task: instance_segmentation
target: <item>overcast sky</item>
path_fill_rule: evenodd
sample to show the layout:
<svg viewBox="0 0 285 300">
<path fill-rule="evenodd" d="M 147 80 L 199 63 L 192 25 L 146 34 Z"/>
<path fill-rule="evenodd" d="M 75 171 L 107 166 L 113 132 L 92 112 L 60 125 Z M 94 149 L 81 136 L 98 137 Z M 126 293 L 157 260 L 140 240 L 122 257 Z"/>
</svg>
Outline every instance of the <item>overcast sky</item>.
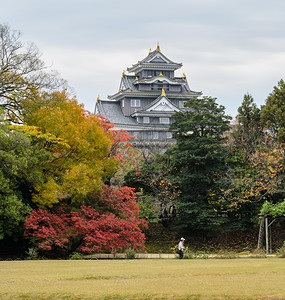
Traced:
<svg viewBox="0 0 285 300">
<path fill-rule="evenodd" d="M 124 0 L 11 0 L 1 1 L 0 12 L 0 24 L 5 23 L 22 32 L 22 41 L 33 41 L 39 49 L 46 64 L 58 71 L 74 90 L 79 102 L 84 104 L 85 108 L 93 112 L 97 95 L 104 99 L 118 91 L 122 71 L 146 57 L 150 48 L 154 50 L 159 42 L 162 53 L 175 62 L 183 62 L 183 67 L 177 71 L 177 75 L 186 74 L 190 88 L 195 91 L 202 91 L 205 96 L 216 97 L 218 103 L 224 105 L 228 114 L 235 116 L 245 94 L 250 92 L 258 106 L 263 105 L 268 95 L 281 78 L 285 78 L 285 0 L 277 0 L 151 0 L 136 1 Z"/>
</svg>

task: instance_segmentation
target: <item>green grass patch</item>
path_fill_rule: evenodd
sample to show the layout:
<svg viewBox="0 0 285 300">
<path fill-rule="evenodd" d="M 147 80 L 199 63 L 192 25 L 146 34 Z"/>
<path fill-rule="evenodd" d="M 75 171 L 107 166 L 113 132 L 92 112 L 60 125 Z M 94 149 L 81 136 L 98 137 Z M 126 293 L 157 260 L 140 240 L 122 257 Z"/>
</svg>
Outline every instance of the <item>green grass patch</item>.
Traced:
<svg viewBox="0 0 285 300">
<path fill-rule="evenodd" d="M 87 260 L 51 261 L 46 260 L 30 261 L 0 261 L 0 299 L 263 299 L 267 298 L 278 299 L 285 299 L 285 260 L 278 258 L 256 259 L 225 259 L 221 260 L 213 259 L 180 260 L 174 259 L 148 259 L 116 260 Z"/>
</svg>

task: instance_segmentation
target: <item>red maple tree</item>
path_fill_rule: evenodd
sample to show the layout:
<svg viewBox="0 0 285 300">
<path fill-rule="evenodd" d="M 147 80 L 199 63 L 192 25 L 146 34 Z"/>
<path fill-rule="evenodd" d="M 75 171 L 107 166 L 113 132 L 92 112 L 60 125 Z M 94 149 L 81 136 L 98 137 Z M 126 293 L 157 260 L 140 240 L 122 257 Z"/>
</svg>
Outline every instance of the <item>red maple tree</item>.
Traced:
<svg viewBox="0 0 285 300">
<path fill-rule="evenodd" d="M 39 249 L 46 251 L 54 251 L 59 248 L 68 251 L 74 248 L 74 243 L 80 241 L 78 248 L 85 253 L 96 253 L 103 252 L 108 253 L 113 252 L 115 253 L 131 247 L 135 249 L 143 249 L 145 237 L 142 229 L 147 228 L 147 222 L 143 219 L 139 219 L 139 209 L 133 200 L 137 197 L 132 188 L 124 187 L 117 189 L 107 186 L 103 186 L 103 191 L 97 195 L 97 201 L 91 206 L 81 205 L 79 210 L 75 211 L 71 211 L 66 205 L 61 205 L 52 212 L 40 209 L 34 210 L 30 216 L 26 220 L 25 225 L 26 229 L 24 235 L 30 237 Z"/>
</svg>

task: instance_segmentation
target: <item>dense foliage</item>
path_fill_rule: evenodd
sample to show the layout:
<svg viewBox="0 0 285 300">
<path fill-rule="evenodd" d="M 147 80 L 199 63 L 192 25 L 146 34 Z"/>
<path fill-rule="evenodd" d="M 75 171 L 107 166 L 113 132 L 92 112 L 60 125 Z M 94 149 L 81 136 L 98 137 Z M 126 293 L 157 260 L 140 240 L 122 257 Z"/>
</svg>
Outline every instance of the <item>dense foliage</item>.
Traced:
<svg viewBox="0 0 285 300">
<path fill-rule="evenodd" d="M 285 215 L 285 199 L 284 201 L 279 203 L 273 204 L 267 201 L 263 204 L 261 211 L 262 214 L 265 215 L 267 214 L 275 218 L 280 217 L 284 217 Z"/>
<path fill-rule="evenodd" d="M 30 189 L 34 182 L 37 181 L 40 175 L 37 166 L 40 161 L 46 161 L 47 157 L 44 153 L 40 153 L 31 143 L 28 137 L 21 133 L 11 131 L 2 119 L 0 125 L 0 240 L 6 237 L 10 237 L 14 240 L 19 239 L 23 233 L 23 226 L 25 218 L 30 214 L 30 207 L 28 204 L 31 194 Z"/>
<path fill-rule="evenodd" d="M 170 176 L 172 168 L 169 152 L 162 154 L 145 156 L 143 161 L 140 167 L 127 173 L 124 178 L 124 183 L 135 188 L 139 196 L 138 204 L 140 205 L 141 211 L 145 213 L 144 217 L 151 221 L 157 222 L 158 221 L 162 222 L 166 225 L 174 218 L 176 213 L 174 207 L 174 202 L 180 194 L 178 186 L 173 184 Z"/>
<path fill-rule="evenodd" d="M 268 131 L 263 125 L 261 118 L 262 110 L 257 107 L 252 96 L 246 93 L 235 121 L 229 128 L 229 119 L 224 113 L 224 108 L 217 105 L 214 98 L 192 99 L 186 105 L 189 110 L 183 113 L 178 113 L 173 116 L 174 122 L 172 128 L 176 130 L 175 136 L 177 143 L 165 153 L 154 156 L 149 159 L 140 167 L 128 173 L 125 177 L 125 182 L 129 185 L 142 190 L 144 195 L 155 194 L 160 195 L 159 190 L 154 190 L 152 184 L 157 180 L 169 182 L 171 187 L 177 189 L 178 194 L 168 188 L 172 196 L 164 194 L 164 201 L 175 205 L 177 215 L 175 222 L 179 230 L 186 230 L 191 229 L 191 231 L 210 229 L 229 230 L 245 230 L 257 224 L 258 216 L 265 201 L 272 203 L 282 203 L 284 196 L 284 147 L 279 135 L 272 130 Z M 167 188 L 163 187 L 166 193 Z M 158 210 L 158 220 L 160 215 Z"/>
<path fill-rule="evenodd" d="M 79 209 L 73 210 L 65 205 L 61 205 L 52 211 L 39 209 L 32 212 L 31 216 L 26 219 L 25 228 L 25 236 L 31 237 L 34 244 L 41 250 L 52 253 L 66 253 L 81 249 L 81 251 L 86 253 L 95 252 L 117 252 L 131 247 L 135 249 L 142 249 L 144 244 L 144 235 L 141 230 L 146 228 L 147 222 L 139 218 L 139 211 L 137 206 L 134 201 L 136 196 L 132 189 L 125 187 L 116 190 L 110 187 L 104 186 L 103 191 L 89 197 L 89 203 L 92 205 L 81 205 Z"/>
</svg>

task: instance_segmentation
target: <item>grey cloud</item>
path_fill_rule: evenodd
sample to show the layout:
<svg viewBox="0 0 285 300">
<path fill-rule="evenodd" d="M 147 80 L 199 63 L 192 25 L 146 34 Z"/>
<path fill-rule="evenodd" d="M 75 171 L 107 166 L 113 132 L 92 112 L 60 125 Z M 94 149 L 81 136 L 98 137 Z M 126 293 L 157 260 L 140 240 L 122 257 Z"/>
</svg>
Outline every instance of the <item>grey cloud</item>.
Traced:
<svg viewBox="0 0 285 300">
<path fill-rule="evenodd" d="M 150 47 L 154 49 L 159 41 L 163 53 L 174 61 L 184 63 L 181 72 L 185 72 L 193 89 L 218 98 L 230 114 L 234 115 L 245 93 L 249 92 L 253 95 L 258 105 L 263 104 L 267 96 L 280 79 L 284 77 L 285 63 L 285 53 L 284 20 L 285 0 L 273 0 L 269 2 L 264 0 L 194 0 L 160 0 L 154 1 L 146 0 L 137 4 L 132 0 L 44 0 L 10 1 L 1 4 L 0 19 L 23 32 L 23 39 L 33 41 L 39 48 L 46 62 L 53 65 L 74 88 L 78 95 L 79 102 L 83 102 L 91 111 L 94 106 L 94 102 L 98 94 L 103 98 L 117 90 L 122 70 L 130 66 L 146 56 Z"/>
</svg>

